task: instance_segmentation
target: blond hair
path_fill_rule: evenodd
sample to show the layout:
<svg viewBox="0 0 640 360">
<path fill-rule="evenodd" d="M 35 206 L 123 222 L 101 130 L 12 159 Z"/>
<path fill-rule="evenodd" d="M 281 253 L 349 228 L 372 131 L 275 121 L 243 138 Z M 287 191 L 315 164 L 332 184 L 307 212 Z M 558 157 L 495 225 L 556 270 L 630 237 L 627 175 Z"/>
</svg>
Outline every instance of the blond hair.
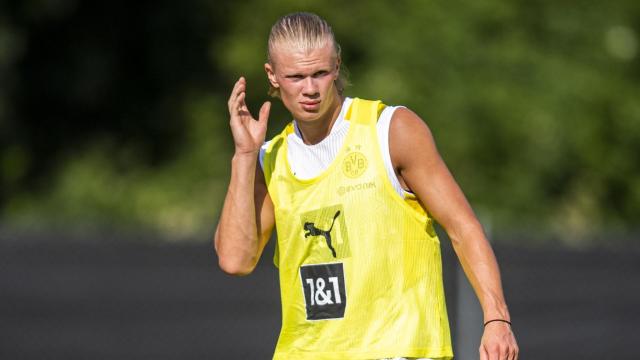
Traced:
<svg viewBox="0 0 640 360">
<path fill-rule="evenodd" d="M 321 48 L 326 45 L 329 40 L 333 44 L 336 61 L 341 58 L 341 48 L 335 39 L 333 31 L 327 22 L 316 14 L 304 12 L 298 12 L 286 15 L 281 18 L 272 26 L 268 41 L 268 62 L 275 67 L 272 55 L 278 46 L 283 44 L 289 47 L 305 51 Z M 339 94 L 342 95 L 345 87 L 348 83 L 346 75 L 346 71 L 340 71 L 339 75 L 335 82 Z M 271 85 L 268 93 L 270 96 L 279 97 L 279 89 Z"/>
</svg>

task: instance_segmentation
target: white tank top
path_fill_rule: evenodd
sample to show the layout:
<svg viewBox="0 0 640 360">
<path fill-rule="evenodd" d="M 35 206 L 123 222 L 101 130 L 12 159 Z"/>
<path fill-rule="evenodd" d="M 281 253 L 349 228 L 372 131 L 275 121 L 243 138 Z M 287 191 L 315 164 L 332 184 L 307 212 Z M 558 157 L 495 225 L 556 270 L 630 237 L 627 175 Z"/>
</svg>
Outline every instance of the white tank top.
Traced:
<svg viewBox="0 0 640 360">
<path fill-rule="evenodd" d="M 350 123 L 344 117 L 351 103 L 352 98 L 345 98 L 340 112 L 328 136 L 317 144 L 309 145 L 304 143 L 296 122 L 294 119 L 295 132 L 287 136 L 287 155 L 292 173 L 301 180 L 313 178 L 329 167 L 341 148 L 349 128 Z M 408 192 L 402 188 L 393 168 L 389 150 L 389 129 L 392 116 L 398 106 L 386 106 L 382 112 L 377 123 L 377 129 L 378 141 L 383 158 L 387 175 L 395 191 L 404 198 Z M 260 148 L 259 159 L 261 167 L 263 167 L 263 161 L 268 142 Z"/>
</svg>

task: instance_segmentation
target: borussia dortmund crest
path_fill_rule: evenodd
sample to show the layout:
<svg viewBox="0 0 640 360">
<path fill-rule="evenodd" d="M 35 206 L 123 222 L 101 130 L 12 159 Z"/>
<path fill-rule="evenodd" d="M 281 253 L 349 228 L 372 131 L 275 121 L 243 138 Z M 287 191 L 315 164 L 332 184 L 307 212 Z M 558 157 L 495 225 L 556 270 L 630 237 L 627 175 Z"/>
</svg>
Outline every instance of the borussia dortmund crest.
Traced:
<svg viewBox="0 0 640 360">
<path fill-rule="evenodd" d="M 347 176 L 351 178 L 356 178 L 362 175 L 366 171 L 368 164 L 368 160 L 363 153 L 356 151 L 348 153 L 342 163 L 342 167 L 343 173 Z"/>
</svg>

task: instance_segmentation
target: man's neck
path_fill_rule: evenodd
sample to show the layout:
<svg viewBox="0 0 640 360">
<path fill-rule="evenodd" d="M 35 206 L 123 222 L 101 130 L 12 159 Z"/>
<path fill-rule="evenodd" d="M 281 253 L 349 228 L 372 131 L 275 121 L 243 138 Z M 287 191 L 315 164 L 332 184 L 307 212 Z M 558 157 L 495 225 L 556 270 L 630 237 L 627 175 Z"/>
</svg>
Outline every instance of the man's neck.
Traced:
<svg viewBox="0 0 640 360">
<path fill-rule="evenodd" d="M 341 111 L 342 104 L 344 99 L 339 95 L 337 95 L 332 98 L 332 102 L 329 109 L 323 117 L 311 122 L 296 122 L 298 128 L 302 136 L 303 142 L 308 145 L 313 145 L 319 143 L 329 135 L 334 124 Z"/>
</svg>

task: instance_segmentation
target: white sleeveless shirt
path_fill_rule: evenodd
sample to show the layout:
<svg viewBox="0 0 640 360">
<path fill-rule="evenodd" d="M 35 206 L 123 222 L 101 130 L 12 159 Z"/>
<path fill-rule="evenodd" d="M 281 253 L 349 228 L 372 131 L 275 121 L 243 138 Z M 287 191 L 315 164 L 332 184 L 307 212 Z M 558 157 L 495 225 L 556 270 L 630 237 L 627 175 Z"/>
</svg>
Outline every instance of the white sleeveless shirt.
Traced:
<svg viewBox="0 0 640 360">
<path fill-rule="evenodd" d="M 352 98 L 345 98 L 340 112 L 327 137 L 318 143 L 311 145 L 305 144 L 295 120 L 294 121 L 295 132 L 287 136 L 287 155 L 292 173 L 298 178 L 303 180 L 315 177 L 328 168 L 341 148 L 349 128 L 350 122 L 344 119 L 351 102 Z M 376 125 L 377 129 L 378 141 L 385 166 L 386 173 L 395 191 L 403 198 L 409 193 L 402 188 L 394 170 L 391 160 L 389 148 L 389 132 L 390 124 L 394 111 L 400 106 L 386 106 L 383 110 Z M 260 148 L 259 159 L 262 168 L 265 151 L 269 142 L 267 142 Z"/>
</svg>

